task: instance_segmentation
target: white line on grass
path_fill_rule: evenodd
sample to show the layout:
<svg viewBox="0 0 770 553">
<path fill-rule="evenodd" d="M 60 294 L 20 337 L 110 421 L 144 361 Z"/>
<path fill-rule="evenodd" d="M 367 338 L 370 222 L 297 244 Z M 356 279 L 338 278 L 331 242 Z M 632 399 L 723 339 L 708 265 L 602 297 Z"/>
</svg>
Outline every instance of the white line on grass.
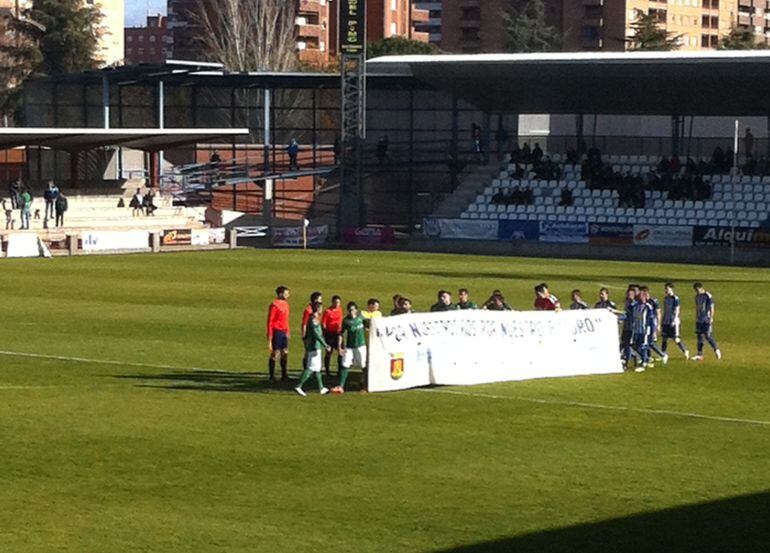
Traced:
<svg viewBox="0 0 770 553">
<path fill-rule="evenodd" d="M 770 426 L 770 421 L 718 416 L 661 409 L 641 408 L 559 400 L 555 400 L 518 396 L 497 395 L 493 394 L 431 388 L 420 390 L 425 392 L 493 399 L 501 399 L 549 405 L 556 405 L 592 409 L 662 415 L 726 422 L 765 426 Z M 77 362 L 108 365 L 187 371 L 216 372 L 224 372 L 219 370 L 194 367 L 182 367 L 170 365 L 95 359 L 78 357 L 19 352 L 0 350 L 0 354 L 4 356 Z M 0 389 L 22 389 L 25 387 L 4 387 L 0 386 Z M 42 388 L 43 386 L 31 386 L 27 388 Z"/>
<path fill-rule="evenodd" d="M 719 416 L 662 409 L 640 408 L 625 406 L 619 406 L 560 400 L 555 400 L 517 396 L 497 395 L 493 394 L 429 388 L 421 391 L 435 393 L 503 400 L 510 400 L 549 405 L 556 405 L 590 409 L 629 412 L 656 415 L 662 415 L 725 422 L 765 426 L 770 426 L 770 421 Z"/>
<path fill-rule="evenodd" d="M 79 362 L 84 363 L 145 368 L 174 370 L 191 371 L 222 372 L 217 370 L 194 367 L 182 367 L 169 365 L 122 361 L 93 359 L 89 358 L 66 356 L 9 351 L 0 350 L 0 355 L 11 357 L 16 357 Z"/>
</svg>

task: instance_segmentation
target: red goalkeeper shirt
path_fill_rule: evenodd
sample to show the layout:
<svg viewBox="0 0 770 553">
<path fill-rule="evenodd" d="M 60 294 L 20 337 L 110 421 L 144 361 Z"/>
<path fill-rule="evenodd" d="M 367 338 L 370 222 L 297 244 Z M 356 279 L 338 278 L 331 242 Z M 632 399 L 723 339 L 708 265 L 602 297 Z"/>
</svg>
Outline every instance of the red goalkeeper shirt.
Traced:
<svg viewBox="0 0 770 553">
<path fill-rule="evenodd" d="M 329 308 L 324 312 L 322 320 L 322 326 L 324 331 L 332 333 L 341 333 L 343 315 L 341 306 L 336 308 Z"/>
<path fill-rule="evenodd" d="M 267 320 L 267 326 L 268 338 L 272 339 L 275 330 L 289 334 L 289 325 L 290 309 L 289 304 L 286 300 L 280 299 L 275 299 L 271 304 L 269 308 Z"/>
</svg>

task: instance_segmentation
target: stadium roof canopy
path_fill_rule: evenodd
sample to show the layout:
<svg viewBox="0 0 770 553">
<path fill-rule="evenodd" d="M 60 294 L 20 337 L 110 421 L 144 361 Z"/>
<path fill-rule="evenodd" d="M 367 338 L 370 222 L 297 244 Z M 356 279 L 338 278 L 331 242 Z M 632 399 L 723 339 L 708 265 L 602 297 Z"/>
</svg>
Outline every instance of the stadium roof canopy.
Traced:
<svg viewBox="0 0 770 553">
<path fill-rule="evenodd" d="M 387 56 L 367 61 L 367 86 L 374 90 L 446 90 L 490 113 L 580 113 L 591 114 L 735 116 L 770 115 L 770 50 L 745 51 L 568 53 Z M 335 89 L 340 87 L 340 74 L 313 72 L 234 72 L 225 70 L 221 64 L 170 60 L 164 63 L 113 67 L 73 74 L 57 75 L 33 80 L 53 84 L 102 85 L 106 83 L 115 86 L 148 85 L 162 81 L 169 86 L 292 89 Z"/>
<path fill-rule="evenodd" d="M 78 128 L 0 127 L 0 149 L 34 145 L 72 152 L 82 151 L 105 146 L 120 146 L 153 152 L 196 143 L 225 139 L 231 140 L 236 137 L 250 134 L 248 129 L 133 129 L 126 128 L 114 129 L 90 128 Z"/>
<path fill-rule="evenodd" d="M 530 113 L 564 113 L 654 115 L 694 115 L 709 116 L 732 115 L 770 115 L 770 50 L 752 51 L 576 53 L 387 56 L 370 60 L 367 65 L 370 74 L 416 79 L 433 87 L 448 90 L 488 112 Z"/>
</svg>

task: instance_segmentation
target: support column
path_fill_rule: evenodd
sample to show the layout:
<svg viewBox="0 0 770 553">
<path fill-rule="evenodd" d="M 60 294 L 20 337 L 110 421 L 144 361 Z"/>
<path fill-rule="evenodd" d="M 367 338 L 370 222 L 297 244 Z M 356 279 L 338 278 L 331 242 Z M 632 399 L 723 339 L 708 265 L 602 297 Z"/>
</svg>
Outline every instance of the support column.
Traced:
<svg viewBox="0 0 770 553">
<path fill-rule="evenodd" d="M 263 114 L 263 126 L 264 130 L 263 139 L 263 171 L 266 175 L 270 173 L 270 153 L 271 131 L 271 89 L 264 89 L 263 92 L 264 97 Z"/>
<path fill-rule="evenodd" d="M 584 114 L 581 113 L 576 115 L 576 137 L 577 143 L 576 148 L 579 158 L 586 153 L 586 149 L 584 146 L 585 141 L 584 136 Z"/>
<path fill-rule="evenodd" d="M 415 224 L 415 199 L 416 193 L 414 179 L 414 134 L 415 130 L 414 111 L 414 90 L 409 90 L 409 130 L 408 177 L 409 191 L 408 214 L 408 233 L 411 237 Z"/>
<path fill-rule="evenodd" d="M 109 81 L 107 77 L 103 75 L 102 80 L 102 107 L 103 129 L 110 129 L 110 96 Z"/>
<path fill-rule="evenodd" d="M 149 160 L 149 188 L 157 188 L 158 182 L 158 162 L 160 157 L 159 152 L 155 151 L 148 152 Z"/>
<path fill-rule="evenodd" d="M 158 123 L 159 129 L 165 129 L 165 85 L 163 80 L 158 81 Z M 159 182 L 158 175 L 162 174 L 164 161 L 164 153 L 161 149 L 157 154 L 156 162 L 158 166 L 155 171 L 152 172 L 151 183 L 153 188 L 157 188 Z M 151 167 L 152 165 L 152 157 L 151 159 Z"/>
<path fill-rule="evenodd" d="M 79 189 L 79 152 L 75 151 L 72 151 L 69 153 L 70 157 L 70 185 L 72 189 Z"/>
</svg>

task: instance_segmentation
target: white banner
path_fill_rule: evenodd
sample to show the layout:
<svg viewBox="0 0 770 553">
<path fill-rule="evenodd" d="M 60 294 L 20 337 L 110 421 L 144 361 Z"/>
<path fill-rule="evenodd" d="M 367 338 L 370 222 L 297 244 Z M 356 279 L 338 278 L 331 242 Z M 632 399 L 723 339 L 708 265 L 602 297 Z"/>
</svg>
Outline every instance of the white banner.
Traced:
<svg viewBox="0 0 770 553">
<path fill-rule="evenodd" d="M 82 233 L 82 250 L 86 252 L 110 251 L 123 250 L 142 250 L 149 249 L 149 231 L 90 231 Z"/>
<path fill-rule="evenodd" d="M 272 231 L 272 241 L 273 245 L 283 247 L 303 247 L 303 226 L 298 227 L 275 227 Z M 317 226 L 307 226 L 307 238 L 308 246 L 322 245 L 327 241 L 329 230 L 327 225 L 321 225 Z"/>
<path fill-rule="evenodd" d="M 51 254 L 48 248 L 36 234 L 30 233 L 16 233 L 8 235 L 7 250 L 6 257 L 13 258 L 45 257 L 50 258 Z"/>
<path fill-rule="evenodd" d="M 427 238 L 436 239 L 467 239 L 490 240 L 498 240 L 498 220 L 492 220 L 447 219 L 435 218 L 425 218 L 423 221 L 423 232 Z"/>
<path fill-rule="evenodd" d="M 581 310 L 557 312 L 502 312 L 465 310 L 457 311 L 403 315 L 373 319 L 369 348 L 369 391 L 375 392 L 399 390 L 428 385 L 468 385 L 539 378 L 618 373 L 622 373 L 617 327 L 617 318 L 607 310 Z"/>
<path fill-rule="evenodd" d="M 191 245 L 196 246 L 204 246 L 212 244 L 223 244 L 225 241 L 225 228 L 205 228 L 203 229 L 193 229 L 191 235 Z"/>
<path fill-rule="evenodd" d="M 664 246 L 692 246 L 693 236 L 693 228 L 690 226 L 667 226 L 645 225 L 634 225 L 634 245 Z"/>
</svg>

